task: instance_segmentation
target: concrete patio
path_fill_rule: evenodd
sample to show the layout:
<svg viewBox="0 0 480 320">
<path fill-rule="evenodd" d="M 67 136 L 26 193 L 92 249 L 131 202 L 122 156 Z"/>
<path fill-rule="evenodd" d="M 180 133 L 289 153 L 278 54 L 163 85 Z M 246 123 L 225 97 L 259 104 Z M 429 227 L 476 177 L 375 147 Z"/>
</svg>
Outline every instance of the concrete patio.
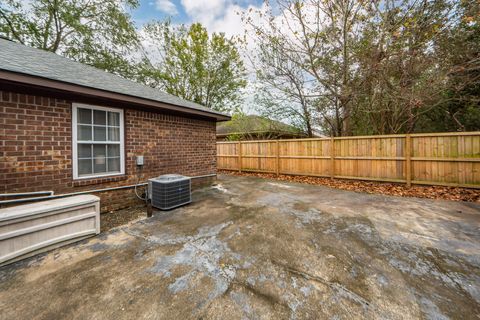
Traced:
<svg viewBox="0 0 480 320">
<path fill-rule="evenodd" d="M 0 269 L 0 319 L 7 319 L 214 319 L 293 319 L 316 318 L 343 319 L 347 318 L 390 319 L 479 319 L 480 313 L 480 204 L 372 195 L 336 190 L 324 187 L 222 175 L 214 187 L 195 191 L 193 204 L 167 212 L 156 212 L 154 217 L 123 226 L 86 241 L 50 252 Z"/>
</svg>

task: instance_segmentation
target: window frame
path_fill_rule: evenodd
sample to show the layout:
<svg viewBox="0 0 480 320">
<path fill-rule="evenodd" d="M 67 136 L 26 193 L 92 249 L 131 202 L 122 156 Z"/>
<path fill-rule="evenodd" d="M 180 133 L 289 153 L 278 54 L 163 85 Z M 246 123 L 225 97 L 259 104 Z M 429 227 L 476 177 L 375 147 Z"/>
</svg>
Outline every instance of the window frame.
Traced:
<svg viewBox="0 0 480 320">
<path fill-rule="evenodd" d="M 72 158 L 73 180 L 77 180 L 98 178 L 125 175 L 125 151 L 124 129 L 125 125 L 124 118 L 124 110 L 119 108 L 115 108 L 79 103 L 72 103 Z M 103 173 L 84 175 L 78 176 L 78 144 L 83 142 L 78 140 L 78 108 L 82 108 L 94 110 L 106 111 L 119 113 L 119 120 L 120 136 L 118 142 L 112 141 L 99 142 L 91 141 L 85 141 L 85 143 L 94 144 L 118 144 L 120 147 L 120 172 Z M 106 132 L 108 136 L 108 126 Z M 93 135 L 91 139 L 94 139 Z"/>
</svg>

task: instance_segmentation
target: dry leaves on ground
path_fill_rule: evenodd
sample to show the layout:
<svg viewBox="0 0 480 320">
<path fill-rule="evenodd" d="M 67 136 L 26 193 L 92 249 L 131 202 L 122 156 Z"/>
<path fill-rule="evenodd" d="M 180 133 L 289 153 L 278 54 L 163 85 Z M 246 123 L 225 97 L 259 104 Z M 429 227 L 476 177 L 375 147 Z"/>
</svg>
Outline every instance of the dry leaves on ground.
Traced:
<svg viewBox="0 0 480 320">
<path fill-rule="evenodd" d="M 356 180 L 336 179 L 317 177 L 302 176 L 282 175 L 276 176 L 276 174 L 244 172 L 240 173 L 236 171 L 227 171 L 221 170 L 220 173 L 238 176 L 251 176 L 268 179 L 274 179 L 284 181 L 326 186 L 333 188 L 352 191 L 388 195 L 407 197 L 413 197 L 459 201 L 480 202 L 480 189 L 473 189 L 457 187 L 433 186 L 414 186 L 410 187 L 400 184 L 364 181 Z"/>
</svg>

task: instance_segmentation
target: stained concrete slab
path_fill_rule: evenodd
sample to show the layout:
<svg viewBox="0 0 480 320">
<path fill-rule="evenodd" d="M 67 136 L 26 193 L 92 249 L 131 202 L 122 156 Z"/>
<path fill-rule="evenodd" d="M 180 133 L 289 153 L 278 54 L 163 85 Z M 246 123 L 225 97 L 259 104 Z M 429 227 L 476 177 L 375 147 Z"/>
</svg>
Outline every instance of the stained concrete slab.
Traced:
<svg viewBox="0 0 480 320">
<path fill-rule="evenodd" d="M 196 191 L 191 205 L 167 212 L 156 212 L 154 217 L 112 230 L 92 239 L 27 260 L 0 269 L 0 319 L 7 319 L 242 319 L 334 319 L 357 318 L 380 319 L 479 319 L 480 312 L 480 208 L 478 204 L 372 195 L 336 190 L 323 187 L 265 180 L 249 177 L 219 176 L 217 186 Z"/>
</svg>

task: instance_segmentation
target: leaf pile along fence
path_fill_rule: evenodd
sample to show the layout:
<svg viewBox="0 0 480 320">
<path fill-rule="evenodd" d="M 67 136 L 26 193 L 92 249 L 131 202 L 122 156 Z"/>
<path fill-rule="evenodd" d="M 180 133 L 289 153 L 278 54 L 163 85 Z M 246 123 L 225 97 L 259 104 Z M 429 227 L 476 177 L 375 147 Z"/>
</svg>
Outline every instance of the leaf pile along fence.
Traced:
<svg viewBox="0 0 480 320">
<path fill-rule="evenodd" d="M 300 139 L 229 142 L 217 142 L 217 169 L 297 175 L 407 183 L 407 185 L 416 184 L 456 186 L 480 188 L 480 132 L 460 132 L 458 133 L 433 133 L 344 137 Z"/>
</svg>

